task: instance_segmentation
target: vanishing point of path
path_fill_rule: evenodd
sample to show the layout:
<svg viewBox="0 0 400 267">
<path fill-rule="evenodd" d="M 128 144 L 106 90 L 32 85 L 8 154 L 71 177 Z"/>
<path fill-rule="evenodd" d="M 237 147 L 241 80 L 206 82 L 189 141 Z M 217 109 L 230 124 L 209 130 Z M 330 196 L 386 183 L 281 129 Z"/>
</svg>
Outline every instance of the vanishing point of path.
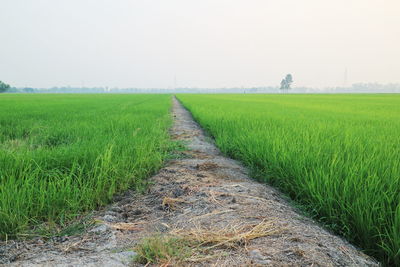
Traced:
<svg viewBox="0 0 400 267">
<path fill-rule="evenodd" d="M 277 190 L 249 178 L 246 169 L 238 162 L 223 156 L 194 120 L 189 112 L 174 98 L 173 103 L 173 114 L 175 122 L 171 134 L 173 139 L 183 141 L 187 147 L 187 151 L 181 151 L 178 159 L 170 161 L 154 176 L 150 179 L 152 184 L 147 194 L 141 195 L 130 192 L 118 197 L 114 203 L 95 215 L 98 223 L 81 235 L 62 238 L 55 238 L 45 241 L 39 238 L 25 242 L 11 241 L 0 243 L 0 263 L 12 266 L 141 266 L 131 261 L 135 253 L 131 250 L 142 238 L 160 234 L 171 234 L 214 241 L 205 252 L 178 264 L 184 266 L 378 266 L 376 262 L 345 241 L 323 229 L 311 220 L 301 215 L 285 201 Z M 178 265 L 172 261 L 166 266 Z"/>
</svg>

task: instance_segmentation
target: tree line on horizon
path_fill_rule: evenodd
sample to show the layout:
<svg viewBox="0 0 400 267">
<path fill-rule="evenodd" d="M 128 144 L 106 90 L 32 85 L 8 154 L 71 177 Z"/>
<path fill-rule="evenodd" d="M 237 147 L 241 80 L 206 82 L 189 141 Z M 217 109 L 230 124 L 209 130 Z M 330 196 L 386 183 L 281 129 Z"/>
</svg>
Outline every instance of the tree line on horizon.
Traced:
<svg viewBox="0 0 400 267">
<path fill-rule="evenodd" d="M 91 87 L 75 87 L 67 86 L 47 88 L 20 87 L 22 88 L 11 86 L 4 82 L 0 81 L 0 93 L 84 93 L 138 93 L 142 94 L 149 93 L 157 93 L 161 94 L 170 93 L 248 93 L 276 93 L 280 91 L 287 92 L 290 90 L 294 93 L 400 93 L 400 83 L 390 83 L 386 84 L 374 83 L 355 83 L 347 87 L 329 87 L 321 88 L 303 87 L 299 86 L 292 88 L 293 78 L 292 74 L 287 74 L 284 79 L 282 79 L 280 86 L 274 86 L 242 87 L 207 88 L 190 87 L 174 88 L 127 88 Z"/>
</svg>

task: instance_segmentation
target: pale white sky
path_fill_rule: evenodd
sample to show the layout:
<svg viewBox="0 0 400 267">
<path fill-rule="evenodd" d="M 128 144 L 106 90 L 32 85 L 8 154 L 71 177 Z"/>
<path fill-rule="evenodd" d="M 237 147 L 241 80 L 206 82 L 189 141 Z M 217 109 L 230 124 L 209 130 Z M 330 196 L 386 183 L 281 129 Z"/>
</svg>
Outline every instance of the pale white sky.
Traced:
<svg viewBox="0 0 400 267">
<path fill-rule="evenodd" d="M 292 73 L 295 81 L 294 86 L 307 86 L 318 87 L 343 85 L 345 68 L 348 68 L 348 83 L 361 82 L 400 82 L 400 0 L 189 0 L 0 0 L 0 79 L 14 86 L 47 87 L 68 85 L 79 86 L 157 87 L 162 88 L 173 87 L 175 74 L 178 86 L 217 87 L 278 85 L 285 74 Z"/>
</svg>

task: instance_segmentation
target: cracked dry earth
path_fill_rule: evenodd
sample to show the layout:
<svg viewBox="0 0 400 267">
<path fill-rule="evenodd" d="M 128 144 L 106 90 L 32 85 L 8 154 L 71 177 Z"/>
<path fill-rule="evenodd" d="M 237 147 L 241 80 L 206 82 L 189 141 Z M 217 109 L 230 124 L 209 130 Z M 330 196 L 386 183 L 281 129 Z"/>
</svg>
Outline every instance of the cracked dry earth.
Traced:
<svg viewBox="0 0 400 267">
<path fill-rule="evenodd" d="M 183 262 L 170 262 L 163 265 L 198 266 L 378 266 L 378 263 L 358 250 L 347 242 L 323 229 L 310 219 L 304 217 L 288 204 L 277 190 L 250 179 L 245 168 L 236 161 L 223 156 L 179 102 L 173 98 L 173 114 L 175 122 L 171 134 L 175 140 L 182 140 L 187 146 L 187 150 L 181 152 L 181 157 L 169 162 L 151 179 L 152 183 L 147 194 L 141 195 L 130 192 L 118 197 L 114 203 L 96 214 L 97 224 L 83 234 L 50 240 L 35 239 L 28 241 L 11 241 L 0 243 L 0 263 L 12 266 L 141 266 L 131 260 L 136 253 L 132 250 L 142 238 L 159 233 L 166 234 L 174 232 L 198 233 L 205 232 L 232 238 L 242 235 L 233 246 L 215 245 L 207 250 L 207 254 L 196 258 L 190 258 Z M 253 233 L 263 224 L 262 233 L 258 236 Z"/>
</svg>

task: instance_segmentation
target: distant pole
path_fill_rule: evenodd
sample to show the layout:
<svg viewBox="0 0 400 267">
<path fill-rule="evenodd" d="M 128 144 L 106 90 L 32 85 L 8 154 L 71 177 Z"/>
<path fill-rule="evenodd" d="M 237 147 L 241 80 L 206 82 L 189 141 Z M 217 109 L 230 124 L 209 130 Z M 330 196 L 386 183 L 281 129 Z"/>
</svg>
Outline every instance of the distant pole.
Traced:
<svg viewBox="0 0 400 267">
<path fill-rule="evenodd" d="M 346 88 L 347 87 L 348 77 L 348 71 L 346 67 L 345 69 L 344 76 L 343 87 Z"/>
</svg>

